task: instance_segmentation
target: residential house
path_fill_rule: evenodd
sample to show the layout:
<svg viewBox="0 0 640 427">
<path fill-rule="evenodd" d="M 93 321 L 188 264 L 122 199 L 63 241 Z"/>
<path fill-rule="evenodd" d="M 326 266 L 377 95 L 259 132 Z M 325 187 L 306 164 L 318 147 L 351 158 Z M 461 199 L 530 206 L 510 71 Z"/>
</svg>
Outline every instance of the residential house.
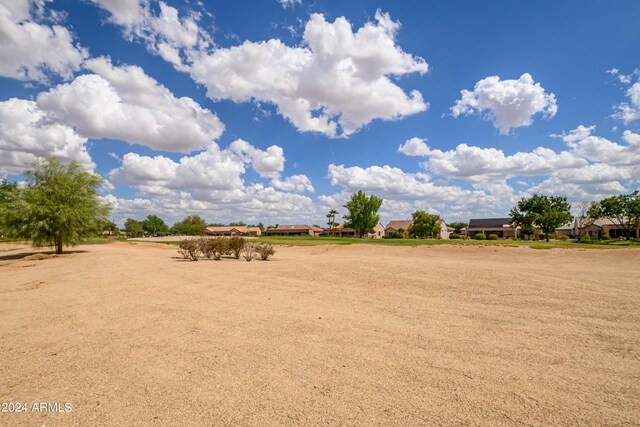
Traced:
<svg viewBox="0 0 640 427">
<path fill-rule="evenodd" d="M 381 239 L 385 237 L 385 227 L 381 224 L 379 223 L 374 227 L 373 232 L 367 234 L 366 238 L 377 239 Z"/>
<path fill-rule="evenodd" d="M 262 235 L 262 230 L 258 227 L 236 226 L 212 226 L 205 229 L 207 235 L 214 236 L 233 236 L 248 235 L 256 237 Z"/>
<path fill-rule="evenodd" d="M 470 219 L 469 224 L 463 232 L 472 239 L 477 233 L 483 233 L 487 236 L 491 234 L 495 234 L 500 238 L 517 238 L 518 236 L 519 227 L 514 226 L 512 223 L 511 218 L 479 218 L 475 219 Z"/>
<path fill-rule="evenodd" d="M 599 240 L 603 235 L 607 235 L 614 239 L 624 239 L 628 237 L 634 239 L 640 238 L 640 227 L 635 230 L 631 230 L 627 236 L 624 230 L 620 227 L 617 222 L 609 218 L 602 218 L 594 220 L 583 217 L 575 218 L 574 225 L 574 236 L 580 237 L 586 234 L 593 240 Z"/>
<path fill-rule="evenodd" d="M 401 229 L 403 229 L 405 233 L 405 238 L 409 238 L 409 227 L 414 224 L 412 220 L 402 220 L 398 221 L 391 221 L 385 229 L 385 238 L 393 238 L 392 236 Z M 438 219 L 437 223 L 440 227 L 441 230 L 438 236 L 434 236 L 432 237 L 443 239 L 449 239 L 450 232 L 445 221 L 442 219 Z"/>
<path fill-rule="evenodd" d="M 324 228 L 323 233 L 330 236 L 340 237 L 353 238 L 357 237 L 357 230 L 343 226 L 345 225 L 343 223 L 332 228 Z"/>
<path fill-rule="evenodd" d="M 385 238 L 393 238 L 394 234 L 402 229 L 406 238 L 410 237 L 409 236 L 408 229 L 413 224 L 413 220 L 395 220 L 389 222 L 385 228 Z"/>
<path fill-rule="evenodd" d="M 556 237 L 564 235 L 574 239 L 575 235 L 575 223 L 571 223 L 564 225 L 555 229 L 555 233 Z"/>
<path fill-rule="evenodd" d="M 319 236 L 323 233 L 323 229 L 319 227 L 315 226 L 303 225 L 279 225 L 276 227 L 270 228 L 264 231 L 264 235 L 277 236 L 296 236 L 309 235 L 314 237 Z"/>
<path fill-rule="evenodd" d="M 336 227 L 332 228 L 324 228 L 324 233 L 331 235 L 335 235 L 335 237 L 345 237 L 354 238 L 359 237 L 358 231 L 352 228 L 345 227 L 344 224 L 341 224 Z M 379 222 L 374 228 L 372 232 L 366 234 L 365 238 L 374 239 L 380 239 L 384 238 L 385 229 Z"/>
</svg>

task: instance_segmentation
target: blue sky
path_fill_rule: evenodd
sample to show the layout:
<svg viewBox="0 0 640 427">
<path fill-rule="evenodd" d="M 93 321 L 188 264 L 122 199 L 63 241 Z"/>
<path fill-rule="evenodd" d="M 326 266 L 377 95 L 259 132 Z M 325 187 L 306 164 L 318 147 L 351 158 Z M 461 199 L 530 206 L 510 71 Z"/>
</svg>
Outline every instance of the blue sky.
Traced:
<svg viewBox="0 0 640 427">
<path fill-rule="evenodd" d="M 120 224 L 128 217 L 141 218 L 154 213 L 171 223 L 193 213 L 211 222 L 322 223 L 328 209 L 340 209 L 351 193 L 360 189 L 383 198 L 382 222 L 409 217 L 418 208 L 441 214 L 447 221 L 506 214 L 516 201 L 535 192 L 567 196 L 574 205 L 639 188 L 640 176 L 640 3 L 633 1 L 502 2 L 292 1 L 264 0 L 254 2 L 117 0 L 0 0 L 0 54 L 0 176 L 19 181 L 26 166 L 38 157 L 54 155 L 65 161 L 78 160 L 107 179 L 102 194 L 113 207 L 113 218 Z"/>
</svg>

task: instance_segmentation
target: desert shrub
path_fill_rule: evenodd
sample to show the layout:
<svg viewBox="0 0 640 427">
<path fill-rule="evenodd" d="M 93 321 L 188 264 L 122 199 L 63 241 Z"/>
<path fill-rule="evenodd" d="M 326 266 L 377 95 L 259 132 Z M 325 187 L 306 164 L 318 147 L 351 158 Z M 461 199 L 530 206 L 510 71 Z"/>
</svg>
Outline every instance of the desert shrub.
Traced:
<svg viewBox="0 0 640 427">
<path fill-rule="evenodd" d="M 489 234 L 488 239 L 489 240 L 498 240 L 499 238 L 497 234 Z"/>
<path fill-rule="evenodd" d="M 451 239 L 460 239 L 460 234 L 454 232 L 449 235 L 450 240 Z"/>
<path fill-rule="evenodd" d="M 586 234 L 582 236 L 579 240 L 581 242 L 591 242 L 591 239 L 588 234 Z"/>
<path fill-rule="evenodd" d="M 202 237 L 197 239 L 198 244 L 201 255 L 204 258 L 212 258 L 212 254 L 211 241 L 213 239 L 209 239 Z"/>
<path fill-rule="evenodd" d="M 569 240 L 569 236 L 565 235 L 560 235 L 559 237 L 558 235 L 558 240 L 565 241 Z"/>
<path fill-rule="evenodd" d="M 606 241 L 611 240 L 611 237 L 609 235 L 605 234 L 601 236 L 600 240 Z"/>
<path fill-rule="evenodd" d="M 186 239 L 181 241 L 179 245 L 180 250 L 178 252 L 186 259 L 190 259 L 197 262 L 201 255 L 200 244 L 198 240 L 194 239 Z"/>
<path fill-rule="evenodd" d="M 272 245 L 270 244 L 265 244 L 264 243 L 256 245 L 255 249 L 256 251 L 260 256 L 262 260 L 267 261 L 269 257 L 275 254 L 275 250 L 274 250 Z"/>
<path fill-rule="evenodd" d="M 474 235 L 474 239 L 479 240 L 486 240 L 486 235 L 483 233 L 477 233 Z"/>
<path fill-rule="evenodd" d="M 252 243 L 246 243 L 243 245 L 242 254 L 243 256 L 246 261 L 249 262 L 254 258 L 255 254 L 255 245 Z"/>
<path fill-rule="evenodd" d="M 235 259 L 239 259 L 244 249 L 246 244 L 247 244 L 245 238 L 235 236 L 228 239 L 227 244 L 227 251 L 224 253 L 231 253 Z"/>
<path fill-rule="evenodd" d="M 219 237 L 214 238 L 203 238 L 199 239 L 200 249 L 204 257 L 208 258 L 212 258 L 215 260 L 220 260 L 222 255 L 226 254 L 227 248 L 227 239 Z"/>
</svg>

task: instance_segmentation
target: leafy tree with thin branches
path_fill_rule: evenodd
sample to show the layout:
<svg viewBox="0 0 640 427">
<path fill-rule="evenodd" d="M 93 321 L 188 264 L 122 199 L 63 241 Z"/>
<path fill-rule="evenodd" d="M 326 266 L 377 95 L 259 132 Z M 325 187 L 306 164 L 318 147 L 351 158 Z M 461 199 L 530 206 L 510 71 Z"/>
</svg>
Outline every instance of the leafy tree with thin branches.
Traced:
<svg viewBox="0 0 640 427">
<path fill-rule="evenodd" d="M 9 202 L 7 220 L 8 226 L 12 235 L 30 240 L 34 246 L 53 246 L 58 254 L 62 254 L 64 246 L 76 245 L 101 232 L 102 225 L 108 220 L 109 208 L 98 195 L 98 189 L 104 180 L 98 175 L 84 171 L 79 162 L 64 164 L 52 157 L 45 160 L 36 161 L 26 173 L 27 185 L 23 188 L 18 187 L 18 194 Z"/>
<path fill-rule="evenodd" d="M 7 227 L 7 222 L 8 210 L 10 202 L 18 195 L 18 188 L 16 183 L 11 183 L 4 179 L 0 185 L 0 237 L 7 235 L 9 231 Z"/>
<path fill-rule="evenodd" d="M 545 234 L 545 238 L 548 243 L 549 240 L 549 234 L 555 232 L 555 229 L 571 221 L 574 218 L 570 212 L 571 206 L 567 201 L 567 197 L 549 196 L 535 194 L 528 199 L 523 197 L 516 207 L 512 209 L 510 214 L 512 222 L 516 225 L 525 228 L 535 227 Z"/>
<path fill-rule="evenodd" d="M 438 236 L 441 231 L 441 227 L 437 221 L 441 218 L 437 215 L 427 213 L 427 212 L 418 210 L 412 214 L 413 223 L 410 225 L 408 230 L 411 235 L 416 238 L 426 238 L 430 236 Z"/>
<path fill-rule="evenodd" d="M 350 201 L 343 206 L 348 210 L 349 214 L 344 216 L 345 222 L 345 227 L 356 229 L 359 237 L 365 238 L 366 234 L 372 232 L 375 227 L 379 222 L 379 216 L 377 213 L 384 200 L 373 195 L 368 196 L 362 191 L 352 194 Z"/>
<path fill-rule="evenodd" d="M 155 215 L 148 215 L 145 220 L 143 220 L 141 224 L 142 228 L 145 232 L 157 235 L 158 233 L 163 234 L 169 233 L 169 228 L 166 224 L 162 219 Z"/>
<path fill-rule="evenodd" d="M 460 234 L 462 229 L 467 227 L 469 223 L 457 221 L 459 222 L 453 222 L 447 225 L 454 229 L 455 233 Z"/>
<path fill-rule="evenodd" d="M 128 237 L 139 237 L 144 235 L 144 230 L 142 222 L 136 220 L 132 218 L 127 218 L 124 224 L 125 230 Z"/>
<path fill-rule="evenodd" d="M 171 229 L 171 233 L 178 235 L 178 234 L 185 235 L 205 235 L 206 231 L 206 222 L 200 217 L 196 215 L 192 215 L 187 217 L 181 221 L 174 224 Z"/>
<path fill-rule="evenodd" d="M 598 202 L 593 203 L 589 209 L 587 214 L 589 218 L 597 219 L 602 218 L 608 218 L 622 230 L 626 240 L 630 239 L 631 232 L 640 229 L 640 191 L 637 190 L 632 193 L 608 197 Z"/>
</svg>

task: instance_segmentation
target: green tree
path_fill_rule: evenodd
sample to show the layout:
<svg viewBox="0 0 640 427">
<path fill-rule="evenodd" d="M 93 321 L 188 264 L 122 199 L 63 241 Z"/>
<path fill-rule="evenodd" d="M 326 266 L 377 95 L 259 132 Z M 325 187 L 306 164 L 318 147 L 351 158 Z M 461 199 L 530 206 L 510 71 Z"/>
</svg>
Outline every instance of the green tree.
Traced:
<svg viewBox="0 0 640 427">
<path fill-rule="evenodd" d="M 108 218 L 109 206 L 102 202 L 97 191 L 103 180 L 99 175 L 85 172 L 77 161 L 66 165 L 61 163 L 52 157 L 46 160 L 36 161 L 26 173 L 28 183 L 26 187 L 19 189 L 17 197 L 12 198 L 8 207 L 7 221 L 11 234 L 31 241 L 34 246 L 53 246 L 58 254 L 62 254 L 64 246 L 75 245 L 98 234 Z"/>
<path fill-rule="evenodd" d="M 16 183 L 9 183 L 5 178 L 0 185 L 0 237 L 7 235 L 9 232 L 7 224 L 7 220 L 8 212 L 9 205 L 12 201 L 18 194 L 18 188 Z"/>
<path fill-rule="evenodd" d="M 345 227 L 352 228 L 358 232 L 359 237 L 364 237 L 367 233 L 372 232 L 379 221 L 378 211 L 384 200 L 373 195 L 367 196 L 364 192 L 360 191 L 351 195 L 351 200 L 343 206 L 348 210 L 349 214 L 344 216 L 345 222 Z"/>
<path fill-rule="evenodd" d="M 127 218 L 124 224 L 126 233 L 128 237 L 139 237 L 144 234 L 144 230 L 141 221 L 138 221 L 132 218 Z"/>
<path fill-rule="evenodd" d="M 179 222 L 175 223 L 171 229 L 171 233 L 175 234 L 186 235 L 205 235 L 206 224 L 204 220 L 200 217 L 196 215 L 192 215 L 187 217 L 183 220 Z"/>
<path fill-rule="evenodd" d="M 339 212 L 333 209 L 332 209 L 325 215 L 328 220 L 327 223 L 328 227 L 329 225 L 330 231 L 332 236 L 335 236 L 335 228 L 337 225 L 336 221 L 335 223 L 335 218 L 338 213 Z"/>
<path fill-rule="evenodd" d="M 640 229 L 640 191 L 637 190 L 629 194 L 618 195 L 609 197 L 604 199 L 599 202 L 593 202 L 587 213 L 588 217 L 593 219 L 608 218 L 622 230 L 625 237 L 628 241 L 632 231 Z"/>
<path fill-rule="evenodd" d="M 148 233 L 158 234 L 159 233 L 164 234 L 168 232 L 170 228 L 166 224 L 162 219 L 155 215 L 148 215 L 145 220 L 142 221 L 141 225 L 143 230 Z"/>
<path fill-rule="evenodd" d="M 460 234 L 462 229 L 467 227 L 468 225 L 468 223 L 464 222 L 453 222 L 449 224 L 447 224 L 455 230 L 455 234 L 456 233 Z"/>
<path fill-rule="evenodd" d="M 510 214 L 512 222 L 522 228 L 526 228 L 535 227 L 545 234 L 546 241 L 549 241 L 549 233 L 555 232 L 555 229 L 571 221 L 574 218 L 570 212 L 571 206 L 567 201 L 566 197 L 552 196 L 547 196 L 534 194 L 531 198 L 522 198 L 518 205 L 512 209 Z"/>
<path fill-rule="evenodd" d="M 409 226 L 409 233 L 416 238 L 426 238 L 430 236 L 436 236 L 440 234 L 441 228 L 437 222 L 441 218 L 437 215 L 430 214 L 426 212 L 418 210 L 412 214 L 413 224 Z"/>
</svg>

